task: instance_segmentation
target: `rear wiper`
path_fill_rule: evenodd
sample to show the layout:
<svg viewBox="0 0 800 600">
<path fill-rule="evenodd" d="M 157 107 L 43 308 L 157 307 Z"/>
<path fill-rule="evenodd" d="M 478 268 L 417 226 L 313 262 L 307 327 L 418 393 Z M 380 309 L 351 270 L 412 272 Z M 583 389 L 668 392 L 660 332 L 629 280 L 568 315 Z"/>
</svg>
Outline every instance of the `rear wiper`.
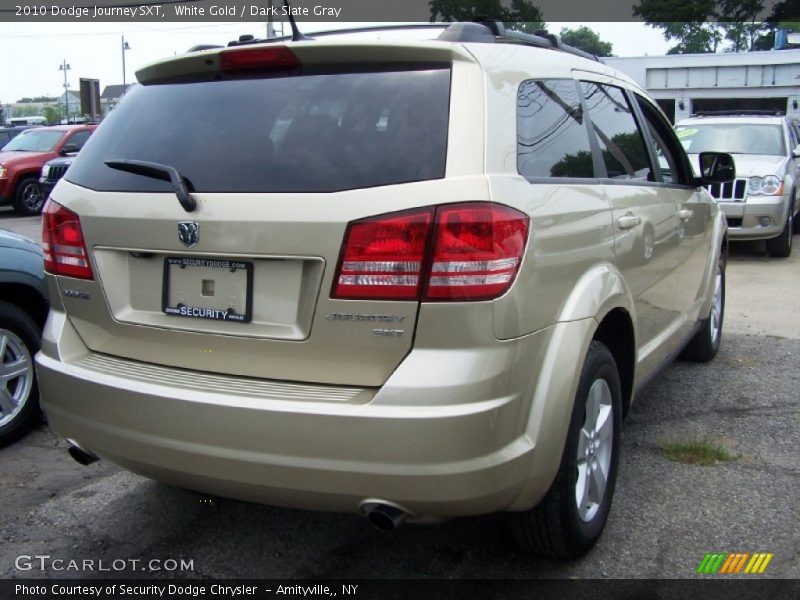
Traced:
<svg viewBox="0 0 800 600">
<path fill-rule="evenodd" d="M 171 166 L 153 162 L 128 159 L 113 159 L 105 161 L 105 164 L 111 168 L 156 179 L 171 182 L 174 191 L 181 205 L 186 212 L 193 212 L 197 207 L 196 201 L 190 194 L 185 181 L 177 169 Z"/>
</svg>

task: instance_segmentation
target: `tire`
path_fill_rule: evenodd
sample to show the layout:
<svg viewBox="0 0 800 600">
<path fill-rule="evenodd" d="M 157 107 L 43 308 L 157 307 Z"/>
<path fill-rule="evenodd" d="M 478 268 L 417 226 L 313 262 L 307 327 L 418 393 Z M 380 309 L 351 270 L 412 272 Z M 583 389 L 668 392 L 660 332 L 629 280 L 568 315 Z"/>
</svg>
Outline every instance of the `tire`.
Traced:
<svg viewBox="0 0 800 600">
<path fill-rule="evenodd" d="M 783 258 L 790 256 L 792 249 L 793 227 L 793 220 L 790 209 L 785 226 L 781 233 L 778 237 L 766 240 L 766 247 L 768 252 L 772 257 Z"/>
<path fill-rule="evenodd" d="M 13 206 L 16 213 L 21 215 L 28 216 L 41 214 L 46 199 L 36 179 L 30 177 L 24 179 L 18 184 L 13 202 Z"/>
<path fill-rule="evenodd" d="M 6 446 L 23 435 L 40 420 L 39 393 L 33 358 L 40 348 L 41 342 L 41 330 L 29 315 L 10 303 L 0 301 L 0 447 Z"/>
<path fill-rule="evenodd" d="M 614 493 L 619 456 L 621 417 L 621 386 L 616 362 L 606 346 L 593 340 L 587 354 L 581 374 L 560 466 L 552 485 L 540 504 L 528 511 L 510 514 L 511 527 L 518 544 L 525 550 L 551 557 L 569 559 L 580 557 L 592 548 L 599 538 L 605 525 Z M 600 478 L 605 474 L 605 486 L 603 492 L 590 482 L 592 472 L 588 465 L 593 465 Z M 591 431 L 591 437 L 587 437 L 586 431 Z"/>
<path fill-rule="evenodd" d="M 709 315 L 701 321 L 700 328 L 679 356 L 683 359 L 698 362 L 707 362 L 713 359 L 718 352 L 721 342 L 724 317 L 725 297 L 725 268 L 726 264 L 725 257 L 721 254 L 718 263 L 714 287 L 714 294 Z"/>
</svg>

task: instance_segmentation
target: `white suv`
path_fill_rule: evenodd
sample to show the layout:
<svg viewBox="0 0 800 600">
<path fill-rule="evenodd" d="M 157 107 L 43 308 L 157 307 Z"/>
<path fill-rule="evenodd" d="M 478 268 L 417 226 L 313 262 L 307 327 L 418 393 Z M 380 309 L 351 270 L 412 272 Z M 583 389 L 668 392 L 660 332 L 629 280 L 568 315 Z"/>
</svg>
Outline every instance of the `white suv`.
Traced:
<svg viewBox="0 0 800 600">
<path fill-rule="evenodd" d="M 696 168 L 699 153 L 710 151 L 726 152 L 734 156 L 737 178 L 733 182 L 709 185 L 708 189 L 719 202 L 727 218 L 731 241 L 767 239 L 767 250 L 774 257 L 787 257 L 791 254 L 793 233 L 800 233 L 800 134 L 797 120 L 774 114 L 753 114 L 717 115 L 709 114 L 679 121 L 676 126 L 677 135 Z"/>
<path fill-rule="evenodd" d="M 53 191 L 43 218 L 45 259 L 52 306 L 38 362 L 44 406 L 53 428 L 75 441 L 71 453 L 85 463 L 99 455 L 146 476 L 205 492 L 279 505 L 358 512 L 386 530 L 402 523 L 509 510 L 521 545 L 549 555 L 573 558 L 587 551 L 601 534 L 611 504 L 619 461 L 621 419 L 640 388 L 679 352 L 694 360 L 711 360 L 719 348 L 724 304 L 726 223 L 703 184 L 730 179 L 732 158 L 723 154 L 703 155 L 705 178 L 696 178 L 670 124 L 647 94 L 622 74 L 540 37 L 504 31 L 501 24 L 452 24 L 437 41 L 400 42 L 354 40 L 253 43 L 189 53 L 139 70 L 140 83 L 105 121 Z"/>
</svg>

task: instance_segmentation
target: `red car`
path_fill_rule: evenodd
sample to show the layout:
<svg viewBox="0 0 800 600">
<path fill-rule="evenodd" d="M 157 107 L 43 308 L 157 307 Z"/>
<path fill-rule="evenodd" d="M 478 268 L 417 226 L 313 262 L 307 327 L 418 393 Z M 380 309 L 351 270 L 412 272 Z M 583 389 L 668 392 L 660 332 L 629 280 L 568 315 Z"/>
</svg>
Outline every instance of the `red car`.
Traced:
<svg viewBox="0 0 800 600">
<path fill-rule="evenodd" d="M 40 214 L 46 199 L 40 190 L 38 180 L 41 169 L 45 162 L 57 157 L 77 153 L 83 146 L 97 125 L 63 125 L 65 126 L 42 127 L 29 130 L 19 135 L 6 144 L 0 151 L 0 204 L 11 203 L 18 214 L 25 215 Z"/>
</svg>

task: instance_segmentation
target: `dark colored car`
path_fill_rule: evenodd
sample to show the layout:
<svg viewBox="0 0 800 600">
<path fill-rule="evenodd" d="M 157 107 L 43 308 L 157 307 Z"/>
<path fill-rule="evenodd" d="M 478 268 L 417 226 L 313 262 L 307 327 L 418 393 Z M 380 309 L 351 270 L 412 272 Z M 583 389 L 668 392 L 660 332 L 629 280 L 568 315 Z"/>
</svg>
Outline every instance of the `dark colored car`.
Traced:
<svg viewBox="0 0 800 600">
<path fill-rule="evenodd" d="M 16 126 L 0 127 L 0 148 L 1 148 L 10 141 L 18 135 L 24 131 L 34 128 L 39 126 L 25 125 L 27 126 Z"/>
<path fill-rule="evenodd" d="M 47 161 L 57 157 L 77 153 L 87 141 L 96 125 L 65 125 L 67 126 L 40 127 L 15 138 L 6 144 L 0 151 L 0 204 L 11 203 L 18 214 L 27 215 L 40 214 L 46 198 L 42 196 L 38 181 L 42 167 Z"/>
<path fill-rule="evenodd" d="M 40 418 L 38 385 L 34 367 L 33 356 L 39 351 L 41 343 L 41 333 L 47 316 L 48 304 L 43 268 L 43 252 L 35 242 L 17 234 L 0 229 L 0 447 L 7 445 L 26 433 Z"/>
<path fill-rule="evenodd" d="M 63 177 L 67 170 L 74 160 L 75 156 L 67 156 L 53 159 L 47 162 L 42 168 L 39 182 L 42 198 L 47 199 L 58 181 Z"/>
</svg>

